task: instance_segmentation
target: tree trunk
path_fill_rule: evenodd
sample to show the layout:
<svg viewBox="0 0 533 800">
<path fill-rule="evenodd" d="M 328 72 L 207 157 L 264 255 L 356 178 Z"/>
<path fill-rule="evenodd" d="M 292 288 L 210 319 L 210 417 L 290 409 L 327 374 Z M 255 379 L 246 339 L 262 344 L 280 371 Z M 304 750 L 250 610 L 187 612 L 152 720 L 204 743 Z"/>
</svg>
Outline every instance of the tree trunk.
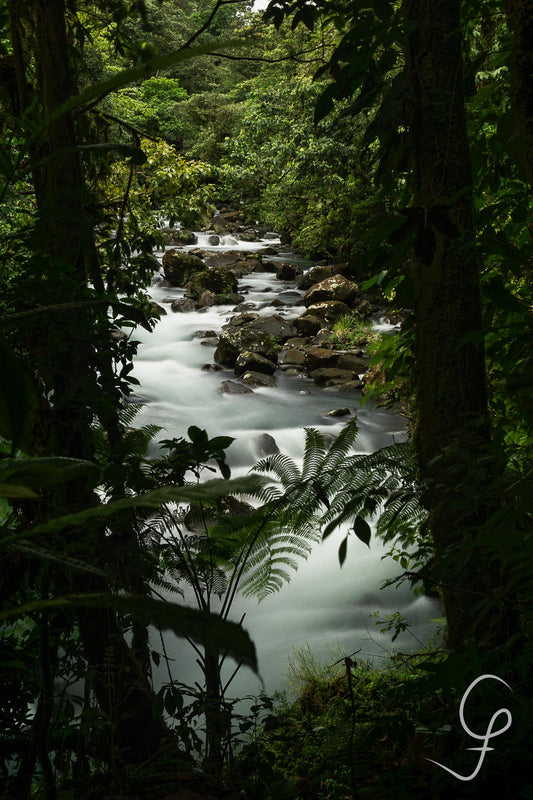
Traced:
<svg viewBox="0 0 533 800">
<path fill-rule="evenodd" d="M 28 266 L 28 283 L 35 288 L 35 302 L 43 306 L 95 298 L 87 283 L 90 277 L 96 290 L 100 289 L 95 257 L 96 251 L 92 225 L 86 210 L 86 188 L 77 148 L 78 141 L 72 116 L 67 112 L 52 118 L 59 107 L 76 93 L 70 75 L 71 54 L 67 39 L 65 0 L 36 0 L 28 7 L 19 0 L 9 0 L 9 12 L 17 66 L 21 108 L 26 108 L 26 64 L 32 48 L 36 66 L 40 120 L 51 120 L 32 149 L 37 216 L 33 237 L 33 255 Z M 97 313 L 106 321 L 106 311 L 82 311 L 78 308 L 40 316 L 41 321 L 21 331 L 21 340 L 29 355 L 42 395 L 44 454 L 90 459 L 94 456 L 93 426 L 97 408 L 116 403 L 116 391 L 108 382 L 113 373 L 110 353 L 105 350 L 106 332 L 94 333 Z M 114 743 L 121 756 L 138 763 L 156 753 L 167 731 L 162 721 L 152 715 L 154 697 L 149 678 L 126 643 L 114 611 L 94 610 L 80 611 L 78 621 L 88 671 L 95 675 L 91 690 L 111 723 Z M 74 511 L 99 503 L 97 496 L 82 483 L 70 482 L 68 489 L 48 494 L 46 514 Z M 112 560 L 112 538 L 102 524 L 91 526 L 91 552 L 80 552 L 80 558 L 92 558 L 97 566 L 104 566 L 104 559 Z M 77 574 L 75 591 L 110 591 L 105 580 Z M 60 593 L 71 588 L 72 576 L 55 568 L 53 573 L 54 589 Z M 81 530 L 65 533 L 70 542 L 85 538 Z M 24 15 L 31 15 L 32 26 L 21 25 Z M 129 531 L 129 540 L 137 546 L 135 530 Z M 31 37 L 22 42 L 22 32 L 32 30 Z M 53 542 L 60 551 L 61 541 Z"/>
<path fill-rule="evenodd" d="M 218 653 L 210 653 L 204 652 L 203 667 L 205 678 L 206 704 L 205 710 L 206 730 L 206 764 L 209 776 L 215 786 L 220 784 L 223 762 L 223 751 L 224 745 L 228 738 L 229 732 L 227 728 L 227 718 L 222 706 L 223 700 L 221 693 L 220 659 Z"/>
<path fill-rule="evenodd" d="M 513 35 L 511 54 L 511 86 L 513 105 L 517 120 L 520 135 L 518 147 L 524 148 L 523 156 L 525 160 L 525 166 L 529 183 L 533 187 L 533 26 L 533 0 L 507 0 L 506 9 L 508 16 L 508 23 Z"/>
<path fill-rule="evenodd" d="M 415 295 L 415 376 L 416 414 L 414 438 L 422 479 L 428 482 L 431 530 L 435 547 L 435 577 L 441 585 L 448 627 L 448 645 L 460 650 L 469 636 L 495 645 L 507 636 L 507 629 L 492 631 L 476 606 L 495 588 L 496 576 L 485 560 L 478 530 L 489 512 L 486 498 L 482 498 L 483 478 L 479 458 L 485 454 L 490 437 L 488 418 L 479 282 L 479 267 L 474 245 L 472 217 L 472 183 L 463 92 L 462 41 L 459 0 L 404 0 L 407 47 L 407 66 L 411 87 L 411 108 L 410 129 L 413 161 L 414 205 L 421 225 L 415 247 L 417 259 L 413 272 Z"/>
</svg>

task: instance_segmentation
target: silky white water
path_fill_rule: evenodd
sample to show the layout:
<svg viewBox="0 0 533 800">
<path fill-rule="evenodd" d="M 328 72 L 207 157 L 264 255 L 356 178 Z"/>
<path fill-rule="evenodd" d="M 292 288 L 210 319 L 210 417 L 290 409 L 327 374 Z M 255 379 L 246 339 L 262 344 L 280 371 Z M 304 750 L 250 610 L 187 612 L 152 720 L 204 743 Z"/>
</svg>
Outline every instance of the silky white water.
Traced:
<svg viewBox="0 0 533 800">
<path fill-rule="evenodd" d="M 405 438 L 402 420 L 396 414 L 369 404 L 359 408 L 359 397 L 319 388 L 308 378 L 276 372 L 277 388 L 254 389 L 253 394 L 224 395 L 219 392 L 221 381 L 234 378 L 232 370 L 202 371 L 203 364 L 213 363 L 213 346 L 205 346 L 194 334 L 198 331 L 218 331 L 235 312 L 231 306 L 217 306 L 198 312 L 172 314 L 168 301 L 183 296 L 183 290 L 152 286 L 151 297 L 168 310 L 151 333 L 137 329 L 134 337 L 141 342 L 133 373 L 140 382 L 138 392 L 145 401 L 136 420 L 136 425 L 155 423 L 161 427 L 160 439 L 184 436 L 190 424 L 205 428 L 209 436 L 228 435 L 236 439 L 227 452 L 233 477 L 247 472 L 262 455 L 262 434 L 270 434 L 282 452 L 297 460 L 303 455 L 305 426 L 333 434 L 340 432 L 345 422 L 325 415 L 333 408 L 346 407 L 357 414 L 359 430 L 355 449 L 367 453 Z M 391 559 L 382 560 L 384 546 L 373 538 L 369 547 L 351 536 L 346 560 L 340 569 L 337 552 L 343 533 L 336 533 L 318 546 L 281 591 L 260 602 L 237 597 L 231 618 L 238 620 L 245 614 L 244 625 L 256 644 L 261 676 L 268 693 L 284 686 L 288 657 L 295 648 L 308 647 L 317 659 L 327 664 L 339 657 L 338 650 L 378 656 L 391 652 L 390 639 L 380 633 L 371 614 L 377 611 L 383 615 L 399 610 L 412 624 L 417 638 L 426 640 L 435 627 L 429 619 L 440 616 L 439 604 L 426 598 L 414 598 L 407 587 L 379 590 L 383 581 L 398 571 Z M 270 272 L 243 276 L 239 290 L 256 313 L 281 315 L 290 320 L 303 312 L 303 306 L 274 308 L 269 304 L 281 291 L 294 291 L 294 285 L 278 281 Z M 190 645 L 167 634 L 164 643 L 173 663 L 174 679 L 190 685 L 200 678 Z M 230 696 L 258 692 L 261 686 L 254 674 L 242 669 L 233 684 Z M 273 243 L 271 239 L 260 244 L 242 243 L 238 249 L 254 250 Z M 404 647 L 414 646 L 415 640 L 405 635 L 400 641 Z M 214 251 L 228 250 L 228 245 L 207 248 Z M 158 649 L 157 638 L 152 645 Z"/>
</svg>

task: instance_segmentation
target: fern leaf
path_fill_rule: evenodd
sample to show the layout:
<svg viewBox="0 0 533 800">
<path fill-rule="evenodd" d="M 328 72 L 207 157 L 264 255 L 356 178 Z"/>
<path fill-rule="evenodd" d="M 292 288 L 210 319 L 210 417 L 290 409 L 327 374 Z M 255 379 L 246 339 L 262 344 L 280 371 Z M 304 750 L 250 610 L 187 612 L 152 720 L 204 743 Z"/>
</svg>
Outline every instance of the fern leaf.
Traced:
<svg viewBox="0 0 533 800">
<path fill-rule="evenodd" d="M 313 428 L 307 428 L 305 431 L 305 446 L 301 476 L 301 481 L 308 481 L 316 479 L 319 473 L 327 448 L 324 437 L 319 431 Z"/>
</svg>

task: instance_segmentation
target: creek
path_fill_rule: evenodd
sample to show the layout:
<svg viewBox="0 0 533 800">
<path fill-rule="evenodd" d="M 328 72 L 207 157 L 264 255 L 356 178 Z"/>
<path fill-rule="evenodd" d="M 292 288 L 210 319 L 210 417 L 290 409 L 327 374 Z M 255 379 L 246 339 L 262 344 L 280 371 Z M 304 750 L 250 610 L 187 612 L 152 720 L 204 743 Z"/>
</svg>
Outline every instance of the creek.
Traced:
<svg viewBox="0 0 533 800">
<path fill-rule="evenodd" d="M 161 427 L 160 439 L 184 436 L 190 424 L 206 429 L 209 436 L 228 435 L 236 438 L 227 453 L 233 476 L 244 475 L 265 452 L 265 444 L 272 436 L 279 450 L 297 461 L 303 454 L 305 426 L 335 435 L 339 433 L 346 420 L 326 416 L 329 410 L 347 406 L 358 418 L 357 452 L 369 452 L 406 438 L 403 420 L 397 414 L 368 402 L 360 407 L 360 395 L 317 387 L 310 378 L 276 371 L 277 387 L 259 388 L 250 394 L 230 395 L 220 393 L 221 381 L 234 377 L 233 370 L 207 371 L 200 368 L 213 362 L 213 344 L 203 344 L 196 331 L 218 331 L 236 311 L 233 306 L 216 305 L 200 311 L 171 313 L 169 302 L 183 296 L 183 290 L 155 284 L 150 290 L 153 300 L 168 310 L 151 333 L 138 329 L 134 337 L 141 342 L 135 362 L 134 375 L 140 381 L 139 392 L 144 401 L 134 424 L 155 423 Z M 441 615 L 439 603 L 426 597 L 414 597 L 407 587 L 380 589 L 382 582 L 399 571 L 390 559 L 381 560 L 386 548 L 373 537 L 369 547 L 351 536 L 346 559 L 341 569 L 337 552 L 343 534 L 339 531 L 317 546 L 281 591 L 262 600 L 237 598 L 231 618 L 238 620 L 245 614 L 244 626 L 256 644 L 263 687 L 271 694 L 285 685 L 288 657 L 305 647 L 322 664 L 334 663 L 342 653 L 350 654 L 357 650 L 375 660 L 393 651 L 389 635 L 382 634 L 370 615 L 377 611 L 380 617 L 398 611 L 412 623 L 412 634 L 403 634 L 395 644 L 410 650 L 432 635 L 436 626 L 430 620 Z M 305 310 L 292 283 L 280 281 L 271 273 L 253 272 L 239 280 L 239 291 L 260 315 L 278 313 L 290 321 Z M 175 679 L 191 686 L 199 678 L 194 654 L 187 642 L 166 635 L 165 646 L 174 663 Z M 249 244 L 226 236 L 220 246 L 206 245 L 207 237 L 202 237 L 196 247 L 212 251 L 259 251 L 276 243 L 272 238 Z M 261 687 L 256 677 L 249 670 L 240 671 L 229 695 L 257 694 Z M 299 304 L 273 308 L 270 304 L 279 295 Z M 296 257 L 285 252 L 277 260 L 295 263 Z"/>
</svg>

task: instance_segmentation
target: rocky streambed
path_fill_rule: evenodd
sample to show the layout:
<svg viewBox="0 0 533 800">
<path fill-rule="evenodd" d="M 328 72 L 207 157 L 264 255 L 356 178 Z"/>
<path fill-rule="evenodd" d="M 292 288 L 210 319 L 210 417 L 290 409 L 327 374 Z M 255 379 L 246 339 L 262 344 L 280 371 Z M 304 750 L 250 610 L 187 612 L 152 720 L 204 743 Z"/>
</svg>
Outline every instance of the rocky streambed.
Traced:
<svg viewBox="0 0 533 800">
<path fill-rule="evenodd" d="M 178 244 L 175 232 L 168 230 L 165 251 L 158 254 L 158 277 L 150 292 L 162 315 L 151 333 L 139 328 L 134 334 L 140 343 L 134 371 L 144 403 L 139 405 L 136 423 L 159 425 L 161 439 L 184 435 L 191 424 L 206 429 L 209 436 L 227 435 L 234 439 L 226 454 L 233 478 L 248 473 L 259 459 L 278 451 L 299 463 L 303 457 L 306 427 L 313 427 L 329 438 L 339 434 L 347 420 L 357 414 L 356 452 L 371 452 L 406 438 L 402 419 L 390 410 L 360 401 L 371 378 L 368 372 L 369 357 L 364 339 L 346 344 L 334 329 L 338 320 L 353 313 L 364 319 L 386 314 L 386 310 L 357 286 L 357 280 L 346 265 L 316 264 L 297 258 L 272 232 L 240 230 L 240 223 L 218 219 L 218 228 L 194 234 Z M 434 627 L 430 620 L 439 614 L 429 598 L 413 598 L 407 587 L 379 589 L 395 570 L 389 559 L 382 559 L 386 546 L 373 537 L 369 547 L 352 536 L 343 568 L 339 569 L 338 546 L 345 532 L 336 531 L 317 547 L 283 588 L 259 604 L 255 599 L 236 597 L 232 614 L 236 621 L 246 615 L 245 624 L 256 644 L 262 676 L 269 692 L 282 687 L 288 658 L 293 649 L 308 648 L 319 660 L 332 660 L 330 648 L 351 652 L 357 649 L 379 657 L 388 641 L 386 636 L 375 642 L 373 612 L 385 615 L 399 611 L 411 622 L 418 639 L 426 639 Z M 168 637 L 165 646 L 179 665 L 180 679 L 191 685 L 198 679 L 194 652 L 185 642 Z M 234 689 L 237 696 L 258 692 L 256 677 L 240 672 Z M 408 648 L 411 642 L 407 633 L 398 644 Z"/>
<path fill-rule="evenodd" d="M 257 251 L 224 250 L 227 239 L 232 238 L 235 247 L 239 247 L 238 234 L 207 233 L 202 235 L 167 229 L 167 241 L 196 239 L 192 245 L 168 246 L 162 257 L 162 275 L 158 281 L 158 286 L 182 289 L 180 296 L 163 298 L 162 307 L 167 303 L 172 313 L 200 312 L 220 306 L 233 305 L 221 330 L 208 329 L 195 331 L 194 336 L 201 339 L 203 344 L 214 347 L 213 360 L 201 368 L 207 371 L 231 370 L 234 377 L 221 379 L 220 391 L 230 394 L 252 393 L 256 388 L 276 386 L 279 372 L 289 376 L 305 375 L 318 386 L 354 394 L 354 401 L 360 397 L 372 376 L 368 372 L 370 357 L 365 348 L 366 336 L 353 346 L 347 348 L 334 332 L 335 324 L 354 316 L 369 323 L 372 315 L 386 315 L 386 309 L 361 292 L 351 267 L 347 264 L 336 265 L 322 264 L 310 266 L 288 252 L 279 239 L 263 239 Z M 258 293 L 254 280 L 261 276 L 268 277 L 267 284 Z M 195 247 L 199 239 L 210 247 Z"/>
</svg>

